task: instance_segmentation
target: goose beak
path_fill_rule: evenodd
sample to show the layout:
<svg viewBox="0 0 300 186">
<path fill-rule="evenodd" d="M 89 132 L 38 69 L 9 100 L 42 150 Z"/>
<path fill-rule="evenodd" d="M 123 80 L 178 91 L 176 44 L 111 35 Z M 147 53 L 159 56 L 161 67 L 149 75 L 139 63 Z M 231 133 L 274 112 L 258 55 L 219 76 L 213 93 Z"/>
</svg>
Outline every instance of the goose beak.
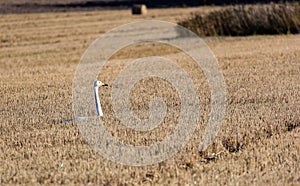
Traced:
<svg viewBox="0 0 300 186">
<path fill-rule="evenodd" d="M 101 82 L 101 86 L 108 86 L 108 84 Z"/>
</svg>

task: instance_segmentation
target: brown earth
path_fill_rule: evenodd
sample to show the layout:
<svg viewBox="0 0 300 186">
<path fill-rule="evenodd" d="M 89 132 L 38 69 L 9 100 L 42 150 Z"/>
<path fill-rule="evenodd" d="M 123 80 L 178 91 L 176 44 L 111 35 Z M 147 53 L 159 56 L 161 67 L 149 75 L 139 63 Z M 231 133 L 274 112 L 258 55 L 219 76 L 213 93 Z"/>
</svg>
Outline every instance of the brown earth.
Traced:
<svg viewBox="0 0 300 186">
<path fill-rule="evenodd" d="M 112 0 L 66 0 L 62 1 L 58 0 L 16 0 L 8 1 L 4 0 L 0 0 L 0 13 L 4 14 L 11 13 L 31 13 L 54 12 L 63 12 L 86 11 L 96 10 L 115 9 L 126 9 L 130 8 L 132 4 L 132 0 L 118 0 L 120 1 Z"/>
<path fill-rule="evenodd" d="M 150 10 L 146 16 L 132 16 L 129 10 L 115 11 L 37 14 L 14 14 L 0 15 L 0 112 L 0 184 L 44 184 L 48 183 L 61 184 L 105 184 L 109 185 L 150 184 L 240 185 L 299 185 L 300 137 L 300 35 L 204 38 L 215 55 L 223 72 L 227 87 L 227 109 L 224 123 L 215 143 L 204 152 L 198 153 L 197 149 L 204 126 L 208 119 L 210 108 L 210 91 L 204 76 L 187 58 L 177 61 L 193 78 L 200 96 L 200 101 L 202 105 L 199 126 L 189 143 L 182 151 L 170 159 L 156 165 L 141 167 L 133 167 L 116 164 L 98 155 L 85 141 L 74 123 L 58 123 L 63 119 L 72 118 L 72 82 L 76 68 L 85 50 L 98 36 L 115 27 L 134 20 L 147 19 L 157 19 L 175 22 L 197 9 L 162 9 L 158 10 Z M 105 124 L 114 135 L 127 143 L 148 145 L 163 139 L 176 123 L 172 120 L 177 108 L 178 97 L 168 84 L 163 84 L 166 88 L 162 91 L 158 88 L 149 95 L 140 94 L 140 89 L 155 88 L 152 83 L 158 79 L 148 79 L 137 85 L 133 91 L 132 107 L 138 116 L 147 117 L 149 97 L 157 95 L 164 97 L 171 111 L 169 119 L 152 133 L 143 134 L 128 130 L 107 117 Z M 166 46 L 156 45 L 152 46 L 137 46 L 118 52 L 106 67 L 105 73 L 101 74 L 100 78 L 110 84 L 115 74 L 122 69 L 122 62 L 146 55 L 165 55 L 172 58 L 178 51 Z M 100 89 L 105 113 L 112 114 L 108 106 L 110 101 L 107 97 L 111 87 Z M 206 7 L 196 10 L 206 12 L 212 9 Z"/>
<path fill-rule="evenodd" d="M 67 12 L 84 11 L 107 10 L 119 10 L 130 9 L 133 4 L 139 4 L 142 2 L 139 0 L 63 0 L 65 1 L 57 0 L 14 0 L 8 1 L 4 0 L 0 0 L 0 14 L 19 13 L 34 13 L 57 12 Z M 189 6 L 181 1 L 155 1 L 150 1 L 143 1 L 147 6 L 149 8 L 165 8 L 180 7 L 184 7 Z M 193 7 L 197 4 L 189 2 L 189 5 Z"/>
</svg>

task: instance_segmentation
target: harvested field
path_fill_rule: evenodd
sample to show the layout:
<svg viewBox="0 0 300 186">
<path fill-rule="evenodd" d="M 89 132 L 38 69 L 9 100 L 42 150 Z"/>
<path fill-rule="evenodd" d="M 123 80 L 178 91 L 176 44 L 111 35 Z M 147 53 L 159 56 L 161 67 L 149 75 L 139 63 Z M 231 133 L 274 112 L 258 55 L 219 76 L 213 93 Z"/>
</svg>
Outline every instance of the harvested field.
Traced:
<svg viewBox="0 0 300 186">
<path fill-rule="evenodd" d="M 210 90 L 201 69 L 197 69 L 189 59 L 180 55 L 178 50 L 168 46 L 158 45 L 142 45 L 124 49 L 115 54 L 105 68 L 104 73 L 100 74 L 100 79 L 110 84 L 126 62 L 139 57 L 159 54 L 168 57 L 181 56 L 177 62 L 193 77 L 201 102 L 201 118 L 197 130 L 187 146 L 172 158 L 156 165 L 141 167 L 133 167 L 117 164 L 102 157 L 90 148 L 74 123 L 59 124 L 62 119 L 72 118 L 72 81 L 79 61 L 85 50 L 98 36 L 115 27 L 135 20 L 146 19 L 157 19 L 175 22 L 195 11 L 195 7 L 187 9 L 169 9 L 149 10 L 148 14 L 143 16 L 132 16 L 130 10 L 90 12 L 35 14 L 14 14 L 0 15 L 0 150 L 0 184 L 85 184 L 121 185 L 130 184 L 158 184 L 251 185 L 299 185 L 300 140 L 300 35 L 233 37 L 208 37 L 204 39 L 214 53 L 223 72 L 227 87 L 227 110 L 223 125 L 214 144 L 201 154 L 197 150 L 210 110 Z M 173 88 L 168 83 L 161 83 L 165 91 L 160 91 L 152 84 L 159 79 L 147 79 L 135 87 L 132 93 L 132 107 L 138 116 L 147 118 L 149 97 L 156 94 L 164 97 L 171 111 L 168 119 L 151 133 L 139 133 L 129 130 L 109 117 L 104 118 L 106 127 L 122 141 L 135 145 L 156 143 L 164 138 L 176 123 L 175 117 L 179 100 Z M 104 112 L 111 116 L 109 104 L 110 88 L 100 90 Z M 205 13 L 216 8 L 203 7 L 196 10 Z M 149 88 L 154 88 L 150 95 L 146 93 Z M 146 90 L 142 93 L 138 90 Z"/>
<path fill-rule="evenodd" d="M 300 34 L 300 4 L 294 3 L 287 3 L 285 4 L 276 4 L 258 5 L 238 6 L 234 6 L 212 12 L 209 14 L 197 13 L 193 13 L 188 19 L 180 21 L 179 24 L 191 30 L 201 36 L 215 36 L 219 35 L 226 36 L 236 36 L 259 35 L 268 35 L 291 34 Z"/>
</svg>

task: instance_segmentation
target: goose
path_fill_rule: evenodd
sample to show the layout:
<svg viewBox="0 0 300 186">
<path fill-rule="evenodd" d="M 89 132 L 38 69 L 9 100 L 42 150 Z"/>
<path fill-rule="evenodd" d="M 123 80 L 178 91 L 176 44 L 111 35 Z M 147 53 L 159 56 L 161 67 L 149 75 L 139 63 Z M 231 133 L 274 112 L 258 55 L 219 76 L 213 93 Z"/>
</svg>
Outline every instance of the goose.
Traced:
<svg viewBox="0 0 300 186">
<path fill-rule="evenodd" d="M 102 117 L 103 117 L 103 113 L 102 108 L 100 102 L 99 94 L 99 90 L 98 89 L 103 86 L 108 86 L 108 84 L 102 82 L 98 80 L 94 81 L 94 88 L 95 105 L 97 116 Z M 84 119 L 86 119 L 89 117 L 79 117 L 77 118 L 67 119 L 63 121 L 63 123 L 76 121 Z"/>
</svg>

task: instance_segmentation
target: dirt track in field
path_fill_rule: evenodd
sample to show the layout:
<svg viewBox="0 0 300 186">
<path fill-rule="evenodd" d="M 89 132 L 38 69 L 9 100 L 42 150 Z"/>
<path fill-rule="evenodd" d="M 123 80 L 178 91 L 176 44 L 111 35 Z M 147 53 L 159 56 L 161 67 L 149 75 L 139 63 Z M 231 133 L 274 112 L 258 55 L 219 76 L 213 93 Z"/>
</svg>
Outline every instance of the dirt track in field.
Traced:
<svg viewBox="0 0 300 186">
<path fill-rule="evenodd" d="M 222 69 L 227 87 L 227 109 L 224 123 L 215 143 L 200 155 L 197 151 L 204 125 L 208 120 L 210 108 L 209 104 L 210 92 L 209 87 L 201 71 L 194 66 L 186 57 L 178 61 L 191 75 L 196 85 L 202 106 L 199 126 L 186 148 L 172 158 L 156 165 L 143 167 L 132 167 L 120 165 L 105 159 L 92 150 L 85 141 L 74 123 L 59 124 L 59 120 L 72 117 L 72 82 L 76 68 L 82 55 L 87 48 L 98 36 L 115 27 L 134 20 L 147 19 L 157 19 L 175 22 L 194 11 L 209 11 L 203 9 L 170 9 L 150 10 L 147 16 L 131 16 L 129 10 L 112 11 L 15 15 L 15 14 L 0 15 L 0 112 L 0 184 L 15 183 L 33 184 L 38 183 L 116 184 L 190 184 L 271 185 L 298 185 L 300 181 L 299 170 L 300 152 L 300 35 L 278 36 L 226 37 L 204 39 L 214 53 Z M 149 79 L 142 82 L 133 90 L 132 107 L 138 116 L 147 117 L 149 95 L 139 92 L 140 89 L 154 89 L 152 94 L 164 97 L 171 112 L 167 121 L 151 133 L 142 134 L 127 129 L 108 118 L 105 124 L 114 135 L 127 143 L 148 145 L 163 139 L 176 123 L 173 116 L 178 110 L 176 103 L 180 101 L 169 84 L 164 91 L 155 90 L 154 82 L 159 80 Z M 177 51 L 169 47 L 159 46 L 139 46 L 125 49 L 117 53 L 106 67 L 106 71 L 99 77 L 108 83 L 112 83 L 114 75 L 121 70 L 122 64 L 129 60 L 146 55 L 158 54 L 173 57 Z M 103 98 L 104 111 L 109 113 L 109 88 L 99 90 Z"/>
</svg>

